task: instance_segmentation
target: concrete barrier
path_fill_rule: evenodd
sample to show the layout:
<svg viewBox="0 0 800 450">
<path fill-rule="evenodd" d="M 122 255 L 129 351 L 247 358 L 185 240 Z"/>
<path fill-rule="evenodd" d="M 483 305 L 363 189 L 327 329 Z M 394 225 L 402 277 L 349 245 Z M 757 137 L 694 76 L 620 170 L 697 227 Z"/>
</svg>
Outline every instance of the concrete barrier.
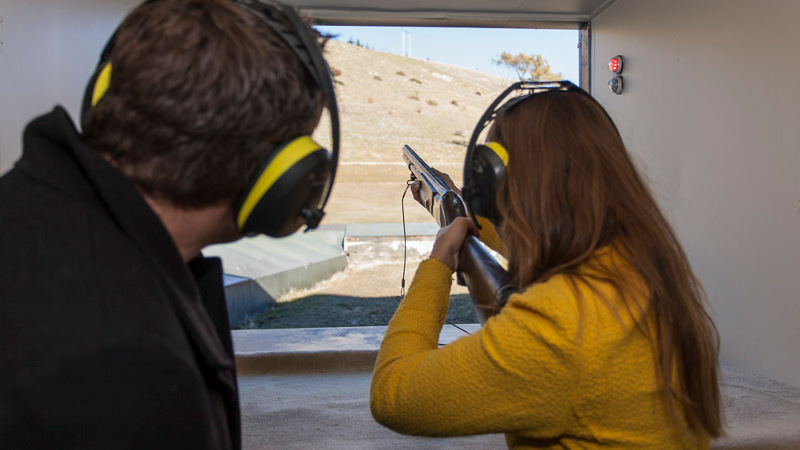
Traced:
<svg viewBox="0 0 800 450">
<path fill-rule="evenodd" d="M 226 275 L 225 288 L 231 325 L 234 326 L 246 317 L 260 313 L 272 306 L 284 294 L 292 290 L 307 288 L 347 268 L 347 259 L 344 249 L 345 226 L 341 226 L 308 233 L 298 232 L 284 238 L 272 238 L 265 236 L 245 238 L 232 243 L 209 246 L 203 250 L 204 255 L 221 257 L 223 264 L 223 268 Z"/>
<path fill-rule="evenodd" d="M 349 261 L 361 261 L 396 260 L 403 257 L 403 223 L 374 223 L 370 224 L 342 224 L 324 225 L 310 232 L 298 232 L 284 238 L 273 238 L 262 236 L 247 238 L 231 243 L 206 247 L 202 252 L 207 256 L 219 256 L 222 260 L 225 273 L 225 289 L 231 326 L 235 326 L 247 317 L 256 315 L 272 307 L 281 296 L 293 290 L 309 288 L 338 272 L 346 269 Z M 430 252 L 438 227 L 435 223 L 406 223 L 405 232 L 409 239 L 407 251 L 408 257 L 417 259 Z"/>
</svg>

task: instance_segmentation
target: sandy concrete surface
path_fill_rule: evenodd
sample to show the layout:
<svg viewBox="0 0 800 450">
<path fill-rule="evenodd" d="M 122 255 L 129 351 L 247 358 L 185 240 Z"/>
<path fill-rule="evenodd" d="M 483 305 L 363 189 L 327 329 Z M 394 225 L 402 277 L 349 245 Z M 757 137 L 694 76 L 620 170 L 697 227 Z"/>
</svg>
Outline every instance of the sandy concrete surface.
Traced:
<svg viewBox="0 0 800 450">
<path fill-rule="evenodd" d="M 369 385 L 372 372 L 340 373 L 324 373 L 273 375 L 252 375 L 239 377 L 240 394 L 242 401 L 242 428 L 243 446 L 244 450 L 279 449 L 339 449 L 346 450 L 389 449 L 506 449 L 504 437 L 500 435 L 489 435 L 453 438 L 426 438 L 403 436 L 379 425 L 372 418 L 368 405 Z"/>
</svg>

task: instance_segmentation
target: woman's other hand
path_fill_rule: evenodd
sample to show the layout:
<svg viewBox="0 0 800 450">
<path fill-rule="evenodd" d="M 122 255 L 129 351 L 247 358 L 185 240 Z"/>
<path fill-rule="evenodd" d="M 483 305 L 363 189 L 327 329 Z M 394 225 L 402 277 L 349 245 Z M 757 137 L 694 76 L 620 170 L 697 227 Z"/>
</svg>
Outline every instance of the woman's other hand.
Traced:
<svg viewBox="0 0 800 450">
<path fill-rule="evenodd" d="M 449 225 L 440 229 L 438 233 L 430 257 L 434 257 L 447 266 L 451 271 L 455 272 L 458 268 L 458 254 L 465 239 L 468 235 L 472 235 L 479 236 L 479 230 L 475 225 L 471 219 L 464 217 L 458 217 Z"/>
<path fill-rule="evenodd" d="M 448 174 L 431 167 L 431 171 L 436 175 L 440 177 L 445 184 L 452 190 L 460 196 L 461 196 L 461 190 L 457 187 Z M 421 181 L 417 180 L 411 184 L 410 188 L 413 198 L 421 205 L 425 208 L 425 204 L 420 194 Z"/>
<path fill-rule="evenodd" d="M 462 194 L 460 189 L 456 187 L 455 183 L 452 180 L 450 176 L 446 173 L 442 172 L 435 168 L 431 166 L 431 171 L 442 179 L 448 187 L 460 196 Z"/>
</svg>

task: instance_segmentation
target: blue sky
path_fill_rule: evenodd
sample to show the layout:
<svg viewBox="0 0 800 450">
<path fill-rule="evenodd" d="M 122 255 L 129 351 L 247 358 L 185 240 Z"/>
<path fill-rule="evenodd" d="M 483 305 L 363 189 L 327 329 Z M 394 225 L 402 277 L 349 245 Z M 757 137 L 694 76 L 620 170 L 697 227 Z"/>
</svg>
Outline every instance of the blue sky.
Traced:
<svg viewBox="0 0 800 450">
<path fill-rule="evenodd" d="M 578 85 L 579 69 L 579 52 L 577 47 L 580 33 L 576 30 L 489 29 L 481 28 L 392 27 L 317 26 L 320 31 L 328 34 L 337 35 L 339 41 L 357 40 L 375 50 L 398 54 L 402 53 L 402 29 L 411 34 L 411 56 L 415 58 L 433 60 L 461 66 L 514 79 L 516 74 L 491 63 L 496 58 L 504 51 L 512 53 L 541 54 L 549 63 L 553 72 L 561 72 L 564 77 Z"/>
</svg>

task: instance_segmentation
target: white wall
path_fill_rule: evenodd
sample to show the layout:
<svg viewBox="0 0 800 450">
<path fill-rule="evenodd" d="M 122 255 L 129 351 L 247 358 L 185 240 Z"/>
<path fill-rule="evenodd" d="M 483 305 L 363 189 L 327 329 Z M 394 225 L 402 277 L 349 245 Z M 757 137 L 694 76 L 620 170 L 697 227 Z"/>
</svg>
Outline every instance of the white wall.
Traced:
<svg viewBox="0 0 800 450">
<path fill-rule="evenodd" d="M 57 104 L 64 105 L 77 122 L 82 94 L 89 76 L 96 66 L 101 49 L 126 12 L 140 2 L 135 0 L 0 0 L 0 174 L 11 168 L 21 154 L 21 134 L 26 124 L 33 118 L 52 109 Z"/>
<path fill-rule="evenodd" d="M 721 334 L 723 359 L 795 386 L 800 386 L 800 93 L 796 77 L 800 75 L 800 2 L 787 0 L 619 0 L 593 21 L 592 83 L 595 96 L 608 108 L 627 144 L 651 180 L 661 204 L 677 230 L 710 297 L 714 317 Z M 612 75 L 605 64 L 615 53 L 625 56 L 625 92 L 618 97 L 605 87 Z"/>
</svg>

